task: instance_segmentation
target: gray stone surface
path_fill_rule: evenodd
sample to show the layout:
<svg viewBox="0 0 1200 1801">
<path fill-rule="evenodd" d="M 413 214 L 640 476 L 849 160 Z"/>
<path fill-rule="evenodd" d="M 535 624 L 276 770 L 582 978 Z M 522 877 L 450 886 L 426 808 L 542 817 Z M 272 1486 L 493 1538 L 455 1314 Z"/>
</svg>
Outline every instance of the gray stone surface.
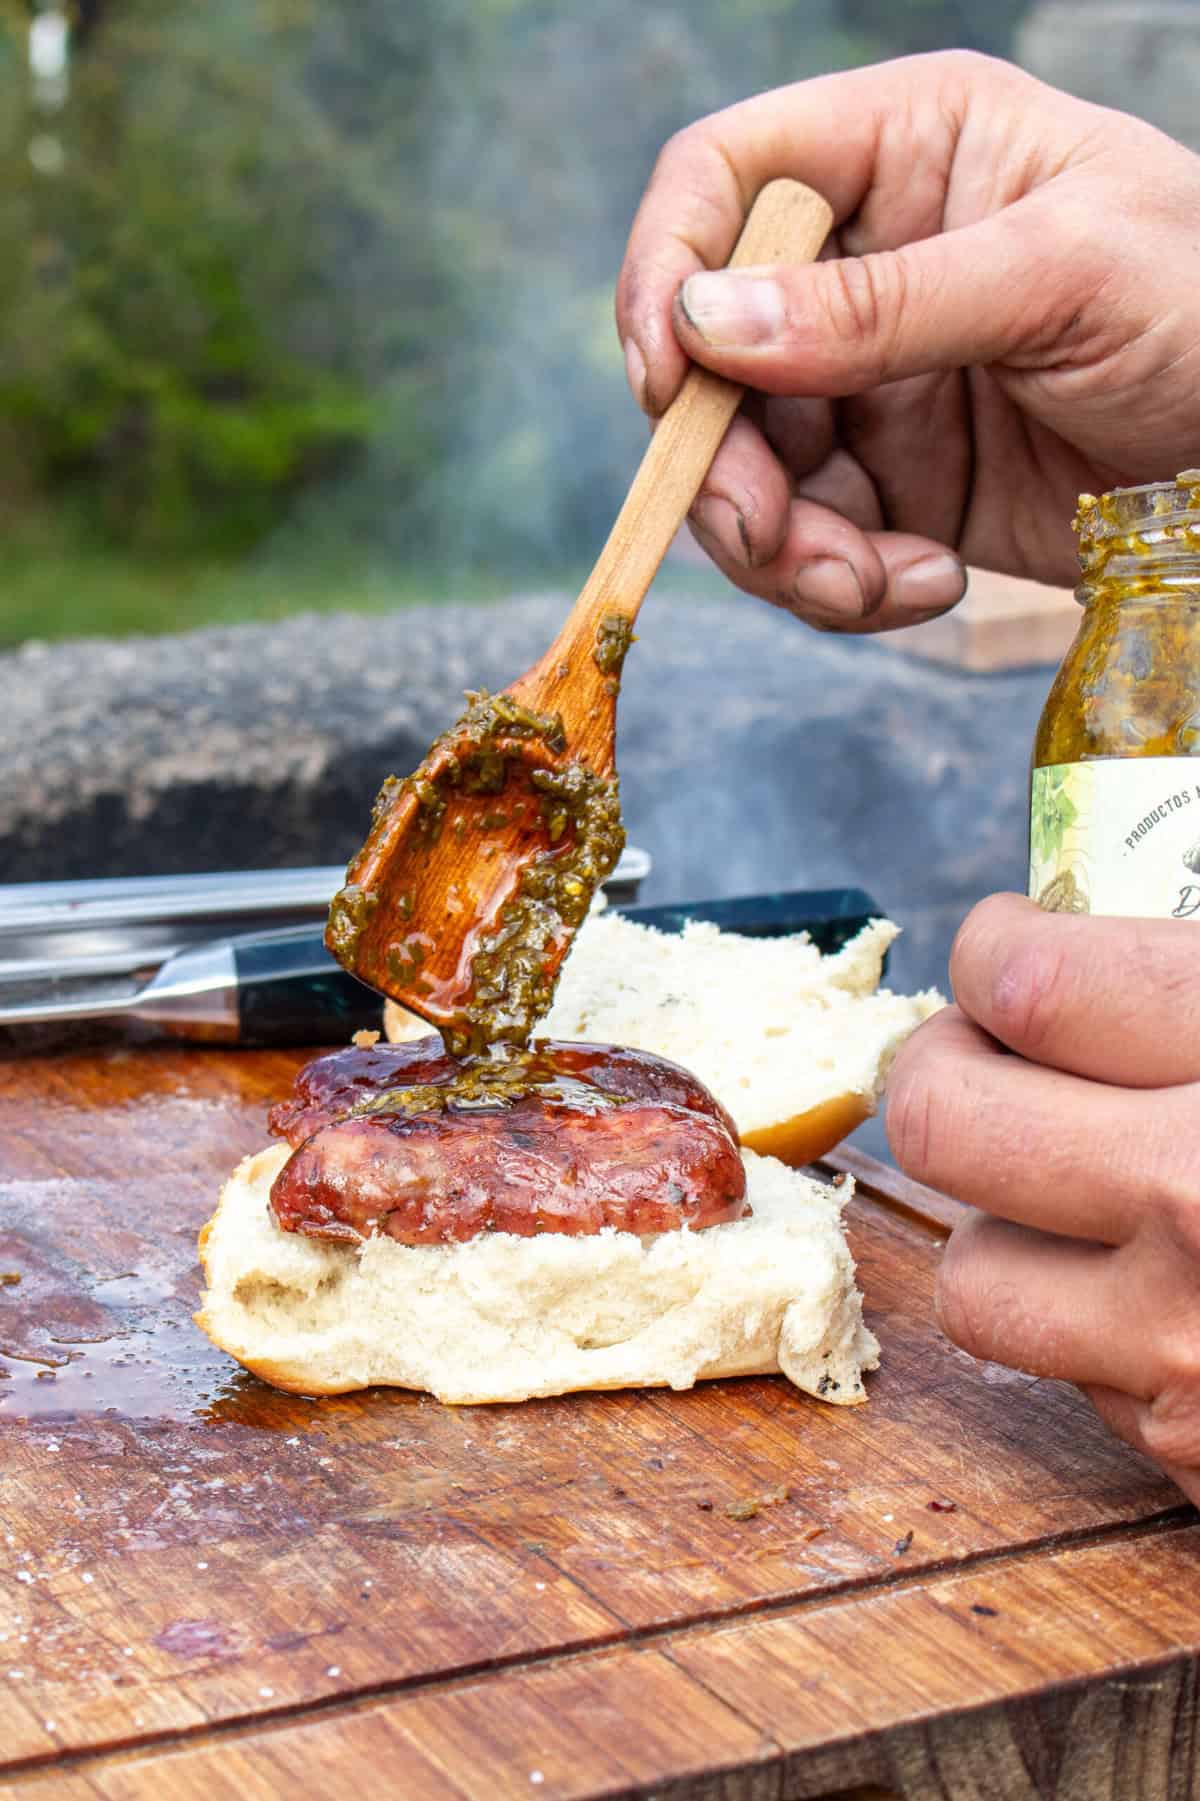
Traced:
<svg viewBox="0 0 1200 1801">
<path fill-rule="evenodd" d="M 629 836 L 655 858 L 645 899 L 697 898 L 784 887 L 865 886 L 906 929 L 891 966 L 897 986 L 945 982 L 945 955 L 958 920 L 979 895 L 1024 882 L 1026 759 L 1049 675 L 1043 670 L 974 677 L 909 659 L 870 641 L 816 635 L 785 616 L 734 596 L 720 601 L 651 596 L 622 694 L 619 758 Z M 381 618 L 316 617 L 157 639 L 27 646 L 0 659 L 0 874 L 8 881 L 343 861 L 363 839 L 373 794 L 386 773 L 407 771 L 456 712 L 467 684 L 501 685 L 530 663 L 550 638 L 566 604 L 558 595 L 523 598 L 498 607 L 416 609 Z"/>
</svg>

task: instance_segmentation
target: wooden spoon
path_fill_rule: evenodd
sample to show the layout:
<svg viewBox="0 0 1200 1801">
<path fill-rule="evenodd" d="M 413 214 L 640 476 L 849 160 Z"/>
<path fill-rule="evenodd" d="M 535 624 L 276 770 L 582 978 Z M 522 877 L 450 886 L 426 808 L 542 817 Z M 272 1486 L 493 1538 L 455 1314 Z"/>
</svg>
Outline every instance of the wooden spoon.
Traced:
<svg viewBox="0 0 1200 1801">
<path fill-rule="evenodd" d="M 654 433 L 602 553 L 556 639 L 538 662 L 501 694 L 469 696 L 468 711 L 433 747 L 412 777 L 388 780 L 376 802 L 372 830 L 331 907 L 326 945 L 348 970 L 440 1028 L 450 1051 L 461 1056 L 497 1041 L 523 1043 L 550 1000 L 559 967 L 596 888 L 613 867 L 623 843 L 614 770 L 615 710 L 621 667 L 637 612 L 662 558 L 690 508 L 741 399 L 743 389 L 695 365 Z M 763 188 L 753 206 L 728 266 L 805 263 L 816 258 L 833 220 L 826 202 L 801 184 L 780 179 Z M 665 700 L 664 731 L 673 729 Z"/>
</svg>

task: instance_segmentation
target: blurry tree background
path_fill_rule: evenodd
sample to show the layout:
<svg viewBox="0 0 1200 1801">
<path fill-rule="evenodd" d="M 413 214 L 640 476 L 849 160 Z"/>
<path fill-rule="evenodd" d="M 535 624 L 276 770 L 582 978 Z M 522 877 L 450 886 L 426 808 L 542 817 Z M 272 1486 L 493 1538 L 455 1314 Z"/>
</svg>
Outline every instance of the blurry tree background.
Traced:
<svg viewBox="0 0 1200 1801">
<path fill-rule="evenodd" d="M 645 435 L 625 389 L 611 315 L 611 288 L 635 204 L 661 142 L 686 121 L 756 90 L 827 69 L 952 43 L 1007 53 L 1022 0 L 386 0 L 0 0 L 0 525 L 6 539 L 0 642 L 70 631 L 151 629 L 308 604 L 378 604 L 549 578 L 586 564 L 597 549 Z"/>
</svg>

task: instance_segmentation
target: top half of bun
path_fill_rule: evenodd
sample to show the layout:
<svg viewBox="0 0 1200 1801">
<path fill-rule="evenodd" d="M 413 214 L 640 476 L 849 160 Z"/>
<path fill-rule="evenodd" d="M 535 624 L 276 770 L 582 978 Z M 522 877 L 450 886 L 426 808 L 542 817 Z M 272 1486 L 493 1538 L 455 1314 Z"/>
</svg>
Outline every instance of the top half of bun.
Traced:
<svg viewBox="0 0 1200 1801">
<path fill-rule="evenodd" d="M 586 920 L 563 970 L 552 1008 L 537 1029 L 542 1036 L 614 1043 L 656 1052 L 692 1070 L 731 1112 L 746 1146 L 796 1166 L 821 1156 L 875 1110 L 894 1056 L 906 1037 L 944 1001 L 933 989 L 908 997 L 879 988 L 883 957 L 899 930 L 888 920 L 873 920 L 836 954 L 823 955 L 805 934 L 776 938 L 747 938 L 695 920 L 679 934 L 664 933 L 609 911 Z M 429 1027 L 389 1001 L 385 1013 L 385 1032 L 393 1042 L 422 1035 Z"/>
</svg>

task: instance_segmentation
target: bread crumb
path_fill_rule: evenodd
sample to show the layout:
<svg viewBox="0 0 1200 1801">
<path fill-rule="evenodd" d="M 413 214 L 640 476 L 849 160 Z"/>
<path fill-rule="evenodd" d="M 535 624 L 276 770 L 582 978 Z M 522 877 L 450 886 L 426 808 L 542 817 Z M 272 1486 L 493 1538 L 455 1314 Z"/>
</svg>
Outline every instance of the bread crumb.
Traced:
<svg viewBox="0 0 1200 1801">
<path fill-rule="evenodd" d="M 360 1029 L 353 1034 L 352 1043 L 357 1049 L 369 1049 L 374 1047 L 379 1041 L 381 1037 L 381 1032 L 377 1030 Z"/>
</svg>

